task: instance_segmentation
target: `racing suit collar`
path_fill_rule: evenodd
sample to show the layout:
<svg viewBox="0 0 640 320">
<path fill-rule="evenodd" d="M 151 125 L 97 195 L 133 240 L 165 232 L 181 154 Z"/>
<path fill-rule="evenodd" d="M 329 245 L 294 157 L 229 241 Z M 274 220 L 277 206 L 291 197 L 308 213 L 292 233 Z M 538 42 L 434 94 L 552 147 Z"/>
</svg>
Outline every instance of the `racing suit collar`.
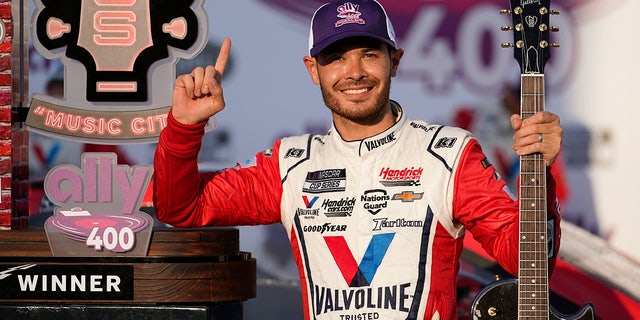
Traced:
<svg viewBox="0 0 640 320">
<path fill-rule="evenodd" d="M 396 115 L 396 120 L 395 124 L 386 130 L 376 135 L 361 140 L 349 141 L 344 141 L 333 125 L 329 134 L 335 141 L 337 146 L 342 149 L 359 157 L 363 157 L 369 154 L 375 154 L 383 151 L 395 144 L 399 133 L 399 130 L 407 120 L 401 106 L 395 101 L 391 100 L 391 105 L 394 115 Z"/>
</svg>

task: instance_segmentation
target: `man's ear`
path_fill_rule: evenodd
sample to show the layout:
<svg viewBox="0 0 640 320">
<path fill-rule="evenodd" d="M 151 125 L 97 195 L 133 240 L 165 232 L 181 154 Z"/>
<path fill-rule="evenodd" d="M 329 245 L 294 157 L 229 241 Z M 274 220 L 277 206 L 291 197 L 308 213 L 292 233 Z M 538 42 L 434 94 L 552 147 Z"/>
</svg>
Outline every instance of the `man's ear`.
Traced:
<svg viewBox="0 0 640 320">
<path fill-rule="evenodd" d="M 303 61 L 305 65 L 313 83 L 317 85 L 320 83 L 317 71 L 317 61 L 314 57 L 308 56 L 303 57 Z"/>
<path fill-rule="evenodd" d="M 391 77 L 395 77 L 397 75 L 397 71 L 400 63 L 400 61 L 404 53 L 404 50 L 400 48 L 391 53 Z"/>
</svg>

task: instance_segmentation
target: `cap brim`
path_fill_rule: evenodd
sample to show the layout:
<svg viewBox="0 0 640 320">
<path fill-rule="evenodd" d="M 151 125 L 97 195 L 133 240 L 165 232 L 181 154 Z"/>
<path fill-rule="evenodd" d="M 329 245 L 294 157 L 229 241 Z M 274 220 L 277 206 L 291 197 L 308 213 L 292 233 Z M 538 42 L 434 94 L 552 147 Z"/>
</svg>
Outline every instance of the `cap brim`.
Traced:
<svg viewBox="0 0 640 320">
<path fill-rule="evenodd" d="M 397 44 L 391 40 L 383 36 L 373 33 L 362 31 L 349 30 L 344 32 L 332 35 L 316 43 L 316 45 L 310 49 L 310 56 L 316 56 L 323 50 L 332 44 L 340 40 L 353 37 L 366 37 L 375 39 L 385 43 L 391 46 L 395 49 L 397 49 Z"/>
</svg>

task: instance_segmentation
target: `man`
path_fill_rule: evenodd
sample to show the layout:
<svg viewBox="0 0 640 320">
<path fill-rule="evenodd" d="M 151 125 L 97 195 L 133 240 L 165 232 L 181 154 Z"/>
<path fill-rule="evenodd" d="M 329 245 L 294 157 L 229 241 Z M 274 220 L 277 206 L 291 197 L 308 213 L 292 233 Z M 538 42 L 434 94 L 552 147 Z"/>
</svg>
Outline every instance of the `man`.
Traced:
<svg viewBox="0 0 640 320">
<path fill-rule="evenodd" d="M 508 271 L 517 274 L 518 246 L 518 204 L 487 162 L 477 141 L 467 131 L 408 119 L 399 103 L 389 99 L 391 77 L 395 76 L 404 51 L 397 45 L 391 24 L 382 6 L 374 0 L 339 0 L 321 6 L 312 17 L 309 54 L 303 59 L 312 81 L 320 87 L 325 102 L 333 117 L 333 126 L 327 135 L 306 135 L 279 139 L 269 150 L 256 154 L 253 163 L 217 172 L 199 173 L 196 160 L 206 121 L 225 107 L 221 81 L 231 41 L 225 40 L 215 65 L 196 69 L 190 74 L 179 76 L 176 82 L 168 125 L 161 134 L 155 157 L 155 202 L 158 218 L 170 224 L 181 227 L 270 224 L 281 223 L 286 229 L 299 271 L 306 319 L 456 319 L 456 281 L 465 230 L 469 230 Z M 511 119 L 514 129 L 514 149 L 517 154 L 541 153 L 549 166 L 560 151 L 562 131 L 557 115 L 541 112 L 523 122 L 516 114 Z M 555 252 L 558 248 L 559 221 L 557 207 L 549 204 L 549 219 L 555 219 Z M 553 177 L 548 173 L 548 196 L 555 200 Z"/>
</svg>

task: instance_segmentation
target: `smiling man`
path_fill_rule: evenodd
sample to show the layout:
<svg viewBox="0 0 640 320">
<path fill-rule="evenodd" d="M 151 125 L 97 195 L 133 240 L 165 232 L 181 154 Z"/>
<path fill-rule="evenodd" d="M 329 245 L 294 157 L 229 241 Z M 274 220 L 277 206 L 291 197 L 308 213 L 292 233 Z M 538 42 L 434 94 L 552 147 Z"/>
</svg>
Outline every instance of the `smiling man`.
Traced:
<svg viewBox="0 0 640 320">
<path fill-rule="evenodd" d="M 334 125 L 326 135 L 303 135 L 276 140 L 272 148 L 256 154 L 253 160 L 222 171 L 202 173 L 198 172 L 197 157 L 207 120 L 225 108 L 221 82 L 231 45 L 226 39 L 215 65 L 198 68 L 177 78 L 167 127 L 162 131 L 155 157 L 155 203 L 158 219 L 178 227 L 225 226 L 281 223 L 286 230 L 299 271 L 305 319 L 456 319 L 456 280 L 465 231 L 469 231 L 508 270 L 516 275 L 518 266 L 518 202 L 488 162 L 478 142 L 468 131 L 410 119 L 399 103 L 390 99 L 391 79 L 395 76 L 403 54 L 396 41 L 392 25 L 382 5 L 374 0 L 342 0 L 329 2 L 318 8 L 312 19 L 308 55 L 302 59 L 313 83 L 320 86 L 323 98 L 332 115 Z M 541 153 L 549 166 L 560 152 L 562 130 L 557 115 L 541 112 L 523 121 L 517 114 L 510 117 L 514 130 L 514 149 L 517 154 Z M 553 178 L 547 169 L 548 212 L 555 225 L 554 254 L 559 246 L 559 220 Z"/>
</svg>

